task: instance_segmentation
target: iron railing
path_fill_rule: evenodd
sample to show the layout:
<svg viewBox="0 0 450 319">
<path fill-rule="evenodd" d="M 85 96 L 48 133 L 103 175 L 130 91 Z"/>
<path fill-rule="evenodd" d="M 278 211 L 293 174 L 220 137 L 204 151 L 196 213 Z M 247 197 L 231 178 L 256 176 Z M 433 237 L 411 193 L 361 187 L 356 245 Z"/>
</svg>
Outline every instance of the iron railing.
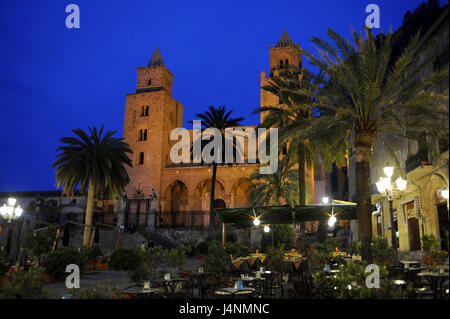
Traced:
<svg viewBox="0 0 450 319">
<path fill-rule="evenodd" d="M 155 226 L 161 228 L 205 228 L 209 227 L 210 221 L 210 211 L 172 211 L 170 212 L 156 212 L 156 221 Z M 221 224 L 220 220 L 215 216 L 213 218 L 213 225 L 217 226 Z"/>
<path fill-rule="evenodd" d="M 416 153 L 408 158 L 407 159 L 405 163 L 405 168 L 407 173 L 422 165 L 423 162 L 423 164 L 427 163 L 428 165 L 428 156 L 427 151 L 425 151 L 421 150 Z"/>
</svg>

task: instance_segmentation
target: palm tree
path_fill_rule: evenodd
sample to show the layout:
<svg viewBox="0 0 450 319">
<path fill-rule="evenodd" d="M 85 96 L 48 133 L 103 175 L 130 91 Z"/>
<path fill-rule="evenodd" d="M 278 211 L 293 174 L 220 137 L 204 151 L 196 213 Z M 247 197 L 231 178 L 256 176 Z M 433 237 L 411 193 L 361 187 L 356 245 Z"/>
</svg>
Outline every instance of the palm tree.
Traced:
<svg viewBox="0 0 450 319">
<path fill-rule="evenodd" d="M 332 143 L 334 134 L 325 130 L 319 131 L 311 130 L 311 120 L 313 115 L 315 104 L 314 94 L 318 89 L 319 76 L 315 77 L 305 69 L 300 69 L 292 67 L 278 77 L 271 78 L 268 85 L 262 87 L 264 89 L 279 97 L 282 104 L 278 106 L 266 106 L 256 109 L 253 113 L 264 112 L 268 113 L 261 125 L 263 127 L 279 127 L 280 147 L 287 150 L 286 157 L 298 163 L 298 183 L 299 187 L 298 196 L 298 204 L 305 205 L 307 201 L 306 186 L 306 166 L 318 162 L 313 159 L 317 159 L 321 149 L 326 151 L 321 153 L 327 155 L 321 157 L 327 168 L 331 169 L 333 162 L 337 159 L 338 166 L 345 163 L 345 143 Z M 300 238 L 302 251 L 306 250 L 306 231 L 305 222 L 300 223 Z M 306 95 L 304 91 L 308 92 Z"/>
<path fill-rule="evenodd" d="M 83 241 L 83 246 L 87 246 L 90 238 L 95 196 L 100 195 L 112 199 L 116 197 L 121 197 L 125 186 L 129 183 L 130 179 L 124 165 L 132 166 L 132 163 L 126 153 L 132 153 L 132 151 L 127 143 L 123 142 L 123 138 L 112 138 L 116 131 L 108 131 L 102 137 L 103 129 L 103 125 L 98 131 L 96 127 L 89 128 L 89 135 L 79 128 L 72 131 L 77 137 L 64 137 L 59 140 L 66 145 L 57 148 L 58 154 L 57 159 L 51 167 L 56 167 L 56 174 L 57 188 L 62 187 L 64 195 L 72 195 L 79 184 L 80 192 L 85 192 L 88 188 L 88 196 L 85 220 L 85 225 Z"/>
<path fill-rule="evenodd" d="M 250 202 L 254 205 L 282 205 L 286 204 L 293 206 L 298 203 L 298 171 L 292 168 L 294 163 L 284 156 L 279 163 L 278 170 L 272 174 L 261 174 L 258 170 L 251 174 L 249 178 L 255 186 L 248 189 Z"/>
<path fill-rule="evenodd" d="M 233 110 L 227 111 L 226 106 L 220 106 L 216 107 L 212 106 L 209 106 L 208 110 L 203 113 L 197 113 L 196 115 L 202 122 L 202 128 L 215 128 L 219 130 L 222 135 L 223 140 L 225 136 L 225 129 L 227 128 L 240 126 L 240 122 L 244 119 L 242 117 L 236 118 L 231 118 L 231 114 Z M 210 230 L 212 230 L 213 220 L 214 215 L 213 211 L 214 207 L 215 189 L 217 169 L 217 165 L 216 160 L 212 162 L 213 169 L 211 182 L 210 203 Z M 222 155 L 226 154 L 222 151 Z M 223 141 L 222 145 L 226 144 Z M 194 123 L 191 120 L 190 123 Z"/>
<path fill-rule="evenodd" d="M 392 62 L 392 33 L 380 34 L 376 39 L 369 28 L 365 30 L 366 37 L 352 30 L 353 44 L 334 31 L 328 28 L 328 35 L 335 45 L 314 37 L 312 41 L 317 45 L 319 54 L 318 58 L 309 52 L 303 52 L 310 60 L 311 64 L 319 68 L 324 74 L 321 91 L 313 97 L 317 100 L 318 111 L 324 114 L 314 124 L 317 129 L 324 128 L 346 133 L 346 137 L 351 137 L 356 160 L 355 170 L 356 174 L 356 196 L 359 237 L 362 245 L 361 253 L 364 260 L 372 261 L 371 246 L 371 197 L 370 158 L 373 145 L 384 136 L 395 136 L 401 138 L 407 138 L 418 132 L 424 133 L 428 136 L 438 135 L 440 129 L 448 132 L 448 112 L 442 99 L 449 94 L 432 93 L 432 87 L 448 78 L 448 67 L 440 73 L 424 72 L 436 56 L 423 55 L 419 46 L 419 35 L 414 36 L 400 56 Z M 305 89 L 303 94 L 310 94 Z"/>
</svg>

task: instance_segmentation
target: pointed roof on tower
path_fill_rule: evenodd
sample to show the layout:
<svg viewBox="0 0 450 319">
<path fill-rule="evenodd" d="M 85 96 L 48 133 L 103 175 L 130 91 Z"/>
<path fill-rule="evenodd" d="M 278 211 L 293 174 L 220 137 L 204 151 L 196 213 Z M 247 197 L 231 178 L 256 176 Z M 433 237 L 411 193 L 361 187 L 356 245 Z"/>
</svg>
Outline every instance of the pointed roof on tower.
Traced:
<svg viewBox="0 0 450 319">
<path fill-rule="evenodd" d="M 285 29 L 282 35 L 276 45 L 277 46 L 287 46 L 293 44 L 292 40 L 291 39 L 286 30 Z"/>
<path fill-rule="evenodd" d="M 158 47 L 156 47 L 156 48 L 148 65 L 148 66 L 152 67 L 156 66 L 160 66 L 164 65 L 163 59 L 162 58 L 161 53 Z"/>
</svg>

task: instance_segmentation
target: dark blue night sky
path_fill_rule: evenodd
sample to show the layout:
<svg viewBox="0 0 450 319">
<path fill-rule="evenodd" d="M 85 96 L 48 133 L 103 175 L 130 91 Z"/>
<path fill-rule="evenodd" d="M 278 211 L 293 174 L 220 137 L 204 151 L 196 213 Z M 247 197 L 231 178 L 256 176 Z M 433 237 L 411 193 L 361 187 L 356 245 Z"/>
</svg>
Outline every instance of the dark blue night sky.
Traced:
<svg viewBox="0 0 450 319">
<path fill-rule="evenodd" d="M 107 130 L 116 130 L 121 137 L 126 94 L 135 92 L 137 66 L 146 66 L 156 46 L 160 48 L 165 64 L 174 75 L 173 96 L 184 105 L 184 126 L 209 105 L 225 105 L 235 110 L 235 116 L 245 116 L 243 124 L 256 125 L 260 116 L 250 114 L 260 102 L 260 71 L 268 71 L 269 47 L 277 42 L 285 28 L 294 42 L 307 49 L 312 49 L 310 40 L 314 35 L 326 39 L 326 28 L 330 27 L 347 37 L 351 27 L 362 30 L 367 14 L 364 7 L 375 2 L 381 9 L 381 29 L 398 28 L 406 11 L 415 9 L 421 0 L 335 1 L 201 1 L 103 0 L 40 1 L 30 0 L 0 0 L 0 118 L 2 122 L 0 129 L 0 191 L 50 190 L 55 189 L 54 171 L 50 169 L 61 137 L 71 135 L 70 129 L 79 127 L 85 129 L 90 125 L 104 125 Z M 81 16 L 81 29 L 66 29 L 66 6 L 71 3 L 79 4 Z"/>
</svg>

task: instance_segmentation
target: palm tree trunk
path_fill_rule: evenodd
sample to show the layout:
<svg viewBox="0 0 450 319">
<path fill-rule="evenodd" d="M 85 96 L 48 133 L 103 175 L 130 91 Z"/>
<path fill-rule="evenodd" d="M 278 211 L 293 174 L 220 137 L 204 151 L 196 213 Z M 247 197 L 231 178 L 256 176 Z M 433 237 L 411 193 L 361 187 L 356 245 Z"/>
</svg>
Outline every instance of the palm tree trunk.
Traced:
<svg viewBox="0 0 450 319">
<path fill-rule="evenodd" d="M 305 173 L 306 166 L 305 165 L 305 161 L 304 142 L 300 142 L 298 148 L 298 176 L 299 198 L 299 205 L 306 205 Z M 300 251 L 305 253 L 306 249 L 306 226 L 305 222 L 300 222 Z"/>
<path fill-rule="evenodd" d="M 370 166 L 369 162 L 370 158 L 371 148 L 374 142 L 375 138 L 371 132 L 363 131 L 355 131 L 355 149 L 356 163 L 355 167 L 356 183 L 357 214 L 358 222 L 358 231 L 361 244 L 361 255 L 362 259 L 371 263 L 372 261 L 372 251 L 371 247 L 372 233 L 371 208 L 371 189 Z"/>
<path fill-rule="evenodd" d="M 214 207 L 215 189 L 216 178 L 217 170 L 217 165 L 214 161 L 213 166 L 213 171 L 211 184 L 210 203 L 210 217 L 209 228 L 210 232 L 212 231 L 214 218 L 214 210 L 213 212 Z"/>
<path fill-rule="evenodd" d="M 92 231 L 92 226 L 91 228 L 93 217 L 94 206 L 95 188 L 91 179 L 89 183 L 88 195 L 86 211 L 85 220 L 85 224 L 83 240 L 83 247 L 87 247 L 89 244 L 90 239 Z"/>
</svg>

